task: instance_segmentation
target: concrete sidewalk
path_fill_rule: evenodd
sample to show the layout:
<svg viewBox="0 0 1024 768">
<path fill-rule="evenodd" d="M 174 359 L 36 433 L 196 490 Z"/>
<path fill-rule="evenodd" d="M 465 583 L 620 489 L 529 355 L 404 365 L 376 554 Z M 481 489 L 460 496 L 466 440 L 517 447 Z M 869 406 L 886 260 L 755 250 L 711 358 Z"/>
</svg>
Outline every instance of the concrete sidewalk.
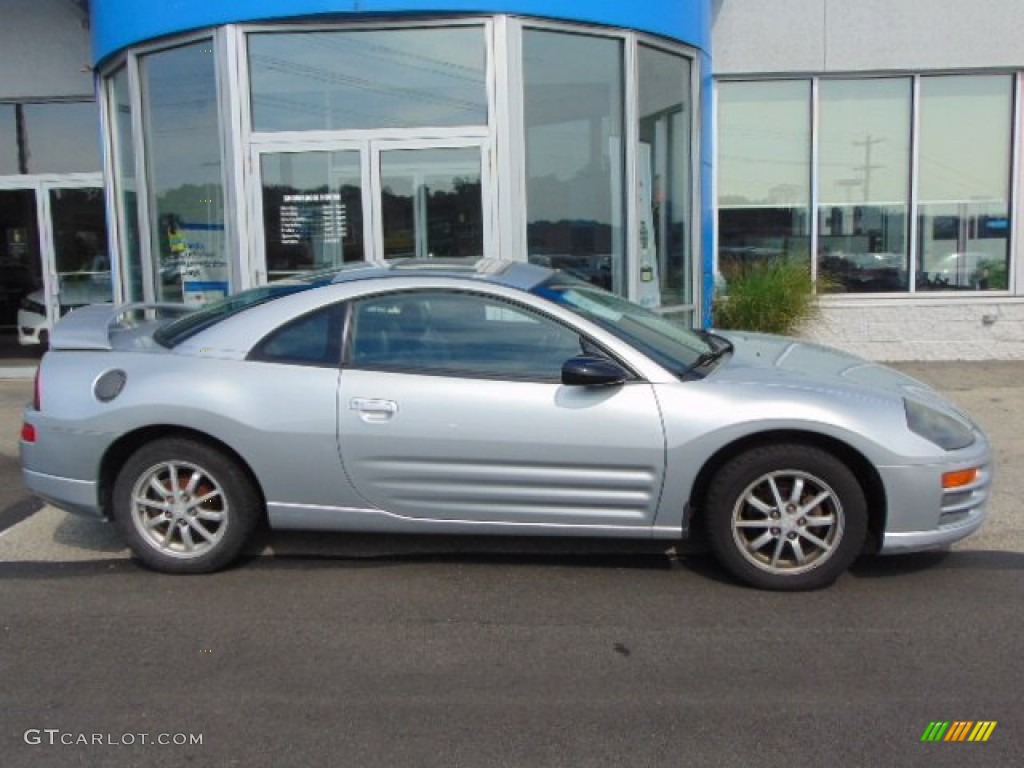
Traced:
<svg viewBox="0 0 1024 768">
<path fill-rule="evenodd" d="M 978 534 L 957 545 L 957 549 L 982 550 L 1024 553 L 1024 519 L 1020 500 L 1024 498 L 1024 361 L 1009 362 L 929 363 L 898 363 L 893 366 L 939 389 L 967 412 L 985 429 L 993 443 L 996 459 L 996 479 L 987 523 Z M 21 482 L 18 460 L 18 441 L 23 406 L 32 396 L 31 380 L 0 380 L 0 515 L 31 498 Z M 46 507 L 18 528 L 41 528 L 37 533 L 50 539 L 73 560 L 76 546 L 85 550 L 80 556 L 95 555 L 119 546 L 109 528 Z M 22 559 L 17 552 L 19 536 L 0 538 L 0 559 Z"/>
</svg>

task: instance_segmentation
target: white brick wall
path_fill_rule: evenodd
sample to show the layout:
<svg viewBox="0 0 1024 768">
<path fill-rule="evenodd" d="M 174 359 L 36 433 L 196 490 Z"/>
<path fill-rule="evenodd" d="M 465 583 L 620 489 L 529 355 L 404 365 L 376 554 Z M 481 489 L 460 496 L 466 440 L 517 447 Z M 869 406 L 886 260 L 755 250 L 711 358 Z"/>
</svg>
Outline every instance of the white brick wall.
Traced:
<svg viewBox="0 0 1024 768">
<path fill-rule="evenodd" d="M 872 360 L 887 361 L 907 360 L 936 361 L 967 360 L 1024 360 L 1024 300 L 1009 299 L 1003 302 L 988 300 L 974 302 L 957 299 L 948 304 L 888 303 L 873 305 L 826 303 L 817 319 L 802 330 L 800 337 L 840 348 Z"/>
</svg>

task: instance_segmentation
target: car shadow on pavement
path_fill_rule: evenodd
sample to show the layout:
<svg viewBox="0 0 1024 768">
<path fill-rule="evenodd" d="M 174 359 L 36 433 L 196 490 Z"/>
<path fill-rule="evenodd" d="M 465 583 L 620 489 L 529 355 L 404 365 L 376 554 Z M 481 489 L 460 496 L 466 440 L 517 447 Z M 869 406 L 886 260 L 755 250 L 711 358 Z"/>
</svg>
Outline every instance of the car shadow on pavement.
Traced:
<svg viewBox="0 0 1024 768">
<path fill-rule="evenodd" d="M 881 578 L 896 577 L 911 573 L 934 570 L 957 570 L 1002 571 L 1024 570 L 1024 553 L 990 550 L 939 550 L 911 554 L 864 557 L 857 561 L 851 569 L 851 573 L 860 578 Z"/>
</svg>

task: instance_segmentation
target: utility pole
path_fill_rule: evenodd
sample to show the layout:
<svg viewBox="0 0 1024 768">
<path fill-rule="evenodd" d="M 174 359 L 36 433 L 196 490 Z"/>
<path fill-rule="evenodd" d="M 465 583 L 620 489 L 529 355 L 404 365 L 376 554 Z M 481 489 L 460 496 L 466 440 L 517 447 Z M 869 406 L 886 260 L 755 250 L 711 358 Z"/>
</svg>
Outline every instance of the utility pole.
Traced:
<svg viewBox="0 0 1024 768">
<path fill-rule="evenodd" d="M 875 144 L 883 143 L 886 139 L 878 138 L 872 138 L 872 134 L 868 133 L 863 141 L 853 141 L 854 146 L 863 146 L 865 153 L 865 161 L 863 166 L 855 166 L 853 170 L 864 172 L 864 203 L 870 202 L 871 175 L 873 170 L 883 168 L 883 165 L 873 165 L 871 161 L 872 159 L 872 149 Z"/>
</svg>

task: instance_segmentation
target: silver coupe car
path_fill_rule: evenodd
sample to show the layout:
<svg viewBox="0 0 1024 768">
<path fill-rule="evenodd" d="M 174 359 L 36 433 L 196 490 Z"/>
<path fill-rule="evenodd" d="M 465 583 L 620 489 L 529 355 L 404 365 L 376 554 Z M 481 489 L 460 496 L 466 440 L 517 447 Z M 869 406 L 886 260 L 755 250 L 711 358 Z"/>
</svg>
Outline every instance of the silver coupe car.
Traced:
<svg viewBox="0 0 1024 768">
<path fill-rule="evenodd" d="M 680 539 L 701 531 L 719 562 L 741 582 L 775 590 L 808 589 L 830 584 L 862 553 L 904 552 L 941 547 L 971 534 L 983 523 L 992 475 L 990 443 L 973 421 L 927 386 L 888 368 L 827 348 L 791 339 L 737 332 L 693 332 L 604 290 L 555 270 L 525 263 L 482 260 L 469 263 L 427 261 L 355 266 L 261 286 L 194 312 L 158 305 L 97 305 L 75 310 L 56 326 L 38 372 L 34 402 L 26 407 L 20 445 L 24 478 L 30 489 L 59 508 L 112 519 L 140 561 L 162 572 L 208 572 L 231 564 L 263 518 L 275 529 Z"/>
</svg>

